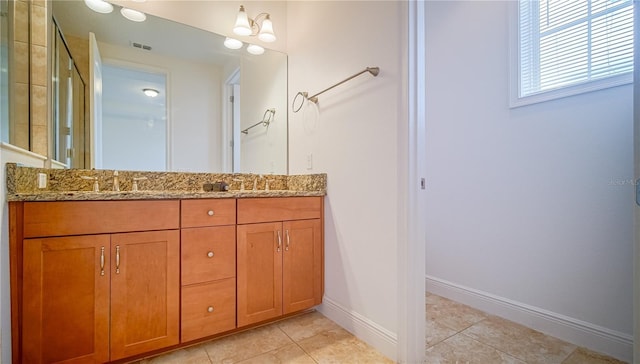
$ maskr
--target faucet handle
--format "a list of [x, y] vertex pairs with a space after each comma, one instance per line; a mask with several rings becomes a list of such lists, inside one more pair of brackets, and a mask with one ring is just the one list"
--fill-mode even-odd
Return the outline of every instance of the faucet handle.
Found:
[[137, 192], [138, 190], [138, 186], [137, 182], [140, 181], [149, 179], [146, 177], [135, 177], [133, 178], [132, 179], [132, 192]]
[[232, 180], [236, 182], [241, 182], [240, 187], [240, 191], [244, 191], [245, 189], [244, 179], [242, 178], [236, 178]]
[[93, 192], [99, 192], [99, 188], [98, 177], [85, 176], [81, 176], [82, 179], [87, 180], [92, 180], [94, 181], [93, 186]]
[[275, 181], [272, 179], [265, 179], [265, 191], [270, 191], [270, 187], [269, 182], [271, 181]]

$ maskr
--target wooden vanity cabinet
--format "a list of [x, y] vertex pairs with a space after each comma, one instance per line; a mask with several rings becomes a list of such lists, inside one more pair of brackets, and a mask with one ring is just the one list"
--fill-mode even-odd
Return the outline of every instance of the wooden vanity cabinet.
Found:
[[290, 198], [259, 198], [238, 200], [237, 252], [238, 308], [238, 328], [290, 313], [310, 308], [321, 303], [323, 291], [323, 249], [322, 222], [323, 206], [321, 197], [294, 197]]
[[181, 282], [182, 286], [181, 301], [181, 342], [187, 342], [235, 329], [236, 321], [236, 199], [200, 199], [198, 200], [182, 200], [181, 217], [181, 263], [182, 268]]
[[79, 202], [35, 202], [15, 203], [10, 207], [12, 226], [12, 281], [20, 288], [12, 291], [12, 302], [20, 307], [12, 315], [14, 319], [14, 363], [37, 363], [67, 362], [76, 363], [112, 361], [178, 344], [179, 340], [179, 276], [180, 272], [179, 201], [83, 201]]

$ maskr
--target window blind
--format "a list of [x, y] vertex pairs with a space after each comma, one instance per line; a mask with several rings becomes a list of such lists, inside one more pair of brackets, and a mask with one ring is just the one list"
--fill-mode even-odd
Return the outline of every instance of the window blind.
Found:
[[520, 77], [519, 98], [547, 91], [631, 72], [633, 68], [633, 0], [520, 0], [519, 5], [519, 65]]

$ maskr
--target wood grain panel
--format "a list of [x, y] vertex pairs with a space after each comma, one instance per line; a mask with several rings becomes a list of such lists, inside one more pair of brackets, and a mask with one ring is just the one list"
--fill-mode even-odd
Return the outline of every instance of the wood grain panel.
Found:
[[254, 198], [238, 199], [238, 224], [269, 222], [288, 220], [309, 219], [321, 218], [322, 212], [322, 197], [281, 197], [277, 198]]
[[196, 200], [182, 200], [181, 225], [183, 228], [188, 227], [199, 227], [225, 225], [232, 225], [236, 223], [236, 199], [198, 199]]
[[159, 201], [66, 201], [44, 202], [24, 202], [24, 237], [37, 237], [110, 233], [153, 230], [174, 229], [179, 228], [179, 200], [163, 200]]
[[[111, 361], [177, 344], [179, 340], [179, 269], [180, 265], [179, 230], [174, 230], [120, 234], [112, 234], [111, 255]], [[118, 268], [118, 250], [119, 252], [119, 272]]]
[[[236, 281], [234, 277], [222, 280], [204, 284], [200, 284], [188, 286], [182, 288], [181, 323], [181, 342], [186, 342], [223, 332], [231, 330], [236, 328]], [[208, 312], [210, 307], [213, 312]]]
[[237, 280], [238, 328], [275, 317], [282, 315], [282, 248], [281, 239], [278, 239], [278, 233], [282, 234], [282, 223], [264, 223], [261, 224], [237, 225]]
[[[24, 363], [43, 363], [66, 362], [73, 363], [104, 362], [109, 361], [109, 291], [110, 283], [108, 271], [109, 235], [87, 236], [37, 239], [26, 239], [24, 243], [24, 270], [23, 331], [22, 340], [23, 346], [22, 359]], [[105, 274], [101, 276], [101, 248], [104, 248], [105, 260]]]
[[[235, 277], [236, 269], [236, 231], [235, 226], [227, 226], [181, 229], [181, 259], [182, 273], [181, 275], [182, 285], [207, 282], [226, 278]], [[213, 257], [208, 257], [210, 252]]]

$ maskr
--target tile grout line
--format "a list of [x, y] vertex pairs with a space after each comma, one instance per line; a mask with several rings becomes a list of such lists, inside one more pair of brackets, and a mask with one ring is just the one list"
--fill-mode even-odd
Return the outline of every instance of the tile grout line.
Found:
[[[281, 325], [277, 325], [278, 329], [279, 329], [299, 348], [309, 357], [311, 358], [314, 363], [319, 364], [317, 360], [309, 353], [303, 348], [299, 345], [298, 341], [295, 340], [284, 331], [280, 326]], [[314, 335], [315, 336], [318, 334]]]

